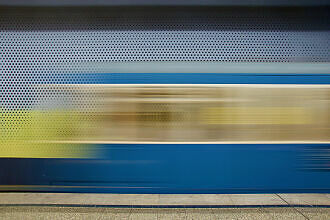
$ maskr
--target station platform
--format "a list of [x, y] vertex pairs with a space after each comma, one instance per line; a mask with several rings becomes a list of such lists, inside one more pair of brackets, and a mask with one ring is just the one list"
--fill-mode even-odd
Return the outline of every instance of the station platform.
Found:
[[39, 219], [52, 218], [67, 219], [71, 218], [86, 219], [330, 219], [330, 194], [89, 194], [67, 193], [0, 193], [0, 219]]

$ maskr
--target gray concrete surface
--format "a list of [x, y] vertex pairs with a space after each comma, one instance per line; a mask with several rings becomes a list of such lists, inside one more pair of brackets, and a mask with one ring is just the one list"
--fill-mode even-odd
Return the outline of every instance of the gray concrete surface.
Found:
[[72, 205], [130, 205], [134, 206], [145, 205], [159, 206], [178, 205], [182, 205], [225, 206], [242, 206], [250, 205], [265, 206], [270, 205], [274, 206], [293, 205], [321, 205], [330, 206], [330, 194], [97, 194], [87, 193], [83, 194], [77, 193], [0, 193], [0, 204], [28, 204]]
[[280, 197], [288, 203], [290, 204], [303, 205], [330, 205], [330, 194], [278, 194], [279, 198]]
[[94, 219], [140, 219], [144, 220], [153, 219], [202, 219], [262, 219], [299, 219], [323, 219], [325, 220], [330, 219], [330, 208], [302, 208], [298, 209], [290, 207], [286, 208], [216, 208], [218, 209], [208, 208], [199, 209], [191, 208], [140, 208], [115, 208], [67, 207], [33, 207], [26, 206], [22, 207], [0, 207], [0, 219]]
[[[0, 219], [112, 219], [141, 219], [145, 220], [152, 219], [243, 219], [330, 219], [330, 194], [100, 194], [44, 193], [0, 193]], [[191, 206], [199, 206], [217, 206], [217, 208], [191, 208]], [[136, 208], [142, 205], [155, 206], [154, 208]], [[183, 206], [183, 208], [170, 208], [165, 206], [177, 205]], [[126, 207], [118, 208], [108, 207], [115, 205], [123, 205]], [[91, 207], [91, 205], [100, 205], [97, 207]], [[189, 208], [184, 208], [184, 206], [190, 206]], [[157, 206], [164, 206], [162, 209]]]

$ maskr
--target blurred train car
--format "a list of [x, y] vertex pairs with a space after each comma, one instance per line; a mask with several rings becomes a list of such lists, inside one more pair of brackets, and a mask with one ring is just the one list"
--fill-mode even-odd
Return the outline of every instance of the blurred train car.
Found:
[[269, 2], [268, 7], [227, 6], [197, 7], [186, 6], [110, 7], [0, 7], [1, 76], [0, 80], [0, 111], [1, 117], [0, 138], [0, 191], [93, 192], [128, 193], [235, 193], [330, 192], [330, 56], [329, 5], [280, 6]]

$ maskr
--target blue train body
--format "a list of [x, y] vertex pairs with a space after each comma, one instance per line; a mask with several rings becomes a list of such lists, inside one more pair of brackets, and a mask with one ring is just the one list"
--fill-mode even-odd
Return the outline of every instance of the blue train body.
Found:
[[[98, 159], [1, 159], [1, 184], [26, 185], [21, 188], [7, 188], [7, 190], [21, 190], [67, 192], [138, 193], [278, 193], [282, 192], [293, 193], [305, 192], [322, 193], [329, 193], [330, 185], [330, 179], [329, 170], [324, 169], [328, 165], [321, 161], [310, 161], [315, 154], [330, 150], [329, 144], [178, 144], [111, 144], [94, 146], [102, 150], [102, 158]], [[11, 172], [6, 171], [10, 166]]]
[[[23, 191], [85, 192], [130, 193], [250, 193], [311, 192], [330, 192], [330, 174], [329, 161], [330, 144], [326, 143], [317, 143], [285, 143], [281, 144], [259, 143], [255, 144], [243, 143], [226, 143], [218, 144], [206, 143], [140, 144], [93, 144], [93, 148], [98, 153], [97, 158], [83, 159], [58, 159], [0, 158], [0, 182], [2, 190]], [[189, 74], [185, 77], [181, 74], [127, 74], [117, 79], [119, 83], [190, 83], [253, 84], [284, 84], [330, 84], [330, 75], [296, 74], [292, 75], [246, 74]], [[103, 83], [110, 83], [107, 74], [102, 74], [99, 80], [103, 78]]]

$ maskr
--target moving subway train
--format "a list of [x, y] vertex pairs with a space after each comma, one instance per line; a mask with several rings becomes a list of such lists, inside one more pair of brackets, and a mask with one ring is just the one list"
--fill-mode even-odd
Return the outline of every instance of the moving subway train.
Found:
[[329, 9], [325, 7], [295, 8], [266, 7], [262, 8], [238, 7], [147, 7], [142, 10], [138, 7], [72, 8], [18, 8], [2, 7], [0, 13], [1, 54], [0, 109], [1, 122], [0, 133], [0, 191], [92, 192], [147, 193], [213, 193], [330, 192], [330, 53]]

